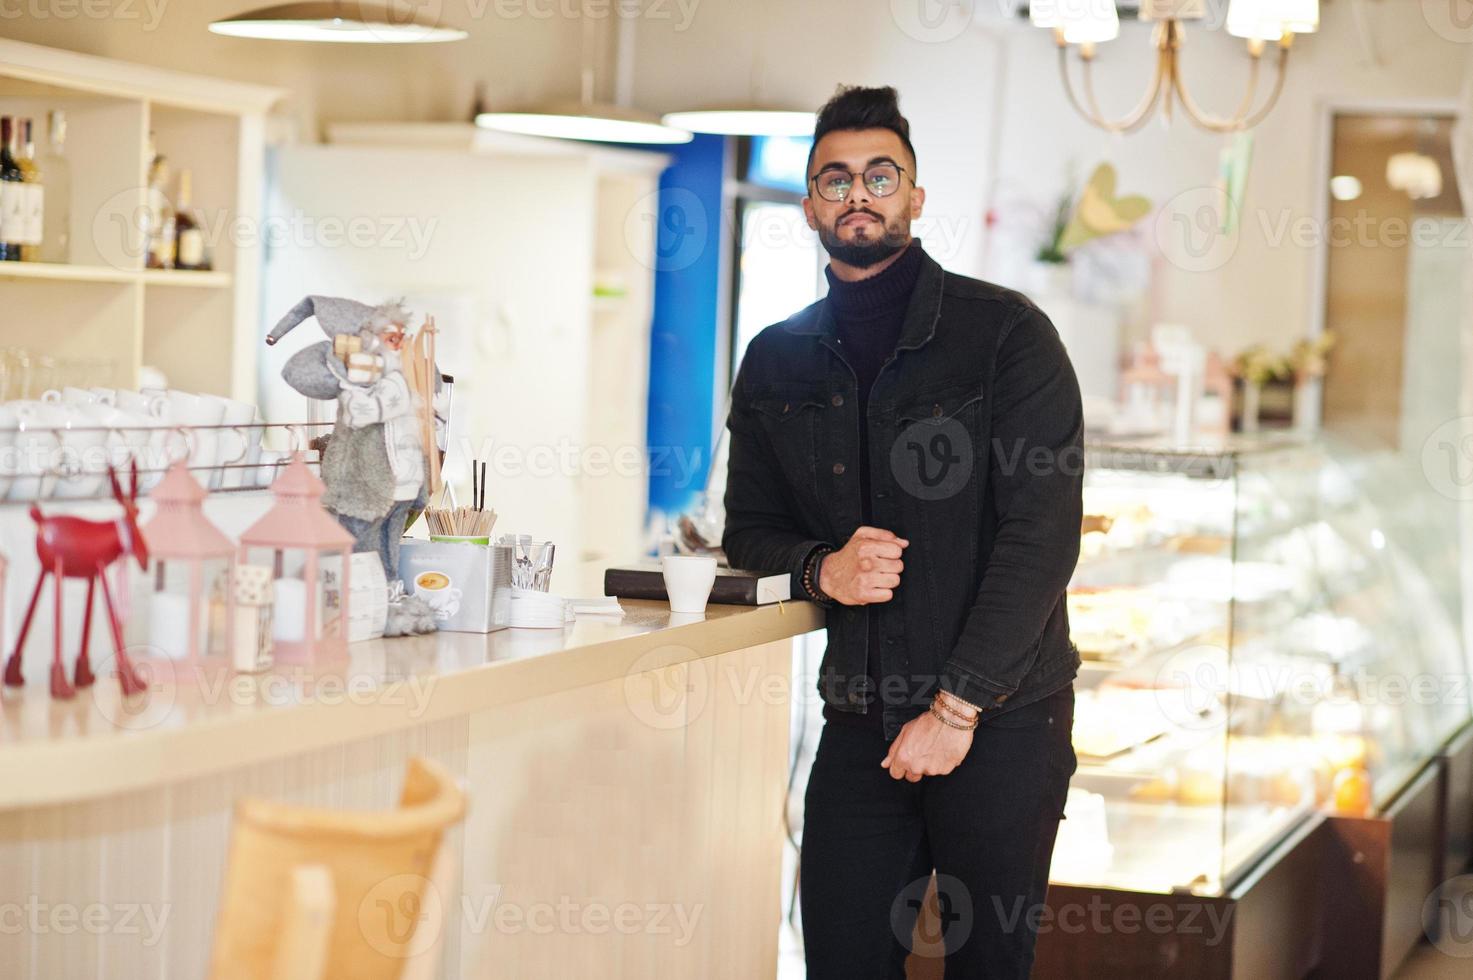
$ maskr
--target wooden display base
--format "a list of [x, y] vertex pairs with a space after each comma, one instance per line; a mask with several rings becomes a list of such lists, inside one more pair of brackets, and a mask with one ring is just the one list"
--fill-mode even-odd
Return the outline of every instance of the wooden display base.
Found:
[[1444, 851], [1438, 835], [1446, 822], [1441, 808], [1445, 767], [1441, 756], [1429, 761], [1381, 816], [1364, 818], [1332, 816], [1322, 875], [1332, 886], [1326, 889], [1321, 925], [1325, 938], [1319, 974], [1344, 979], [1387, 977], [1423, 938], [1422, 913], [1424, 902], [1439, 883]]
[[1441, 867], [1437, 875], [1438, 882], [1444, 881], [1464, 872], [1473, 861], [1473, 724], [1449, 740], [1442, 754], [1445, 771], [1442, 803], [1440, 810], [1444, 817], [1444, 824], [1439, 836], [1443, 843]]

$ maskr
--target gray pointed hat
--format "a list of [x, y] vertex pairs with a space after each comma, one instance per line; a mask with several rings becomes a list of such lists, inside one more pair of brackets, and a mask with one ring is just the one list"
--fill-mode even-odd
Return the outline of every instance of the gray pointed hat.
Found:
[[344, 298], [309, 295], [294, 306], [281, 318], [266, 337], [266, 344], [273, 345], [300, 323], [314, 315], [324, 334], [330, 338], [340, 334], [356, 334], [374, 318], [377, 308], [360, 302]]

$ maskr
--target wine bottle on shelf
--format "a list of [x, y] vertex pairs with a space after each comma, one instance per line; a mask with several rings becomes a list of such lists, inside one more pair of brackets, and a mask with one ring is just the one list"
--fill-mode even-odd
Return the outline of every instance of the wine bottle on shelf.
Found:
[[36, 157], [34, 137], [34, 124], [32, 118], [24, 118], [21, 124], [21, 154], [17, 161], [25, 181], [23, 203], [25, 219], [22, 235], [21, 256], [22, 261], [38, 261], [43, 232], [44, 212], [44, 179]]
[[179, 187], [175, 210], [176, 236], [175, 267], [180, 269], [197, 270], [207, 270], [211, 268], [211, 262], [206, 247], [203, 228], [192, 204], [192, 172], [188, 169], [181, 169], [179, 180]]
[[151, 161], [147, 194], [147, 246], [146, 267], [152, 269], [169, 269], [174, 267], [176, 230], [174, 212], [165, 190], [169, 175], [169, 166], [166, 158], [161, 154], [154, 154]]
[[16, 119], [4, 115], [0, 120], [0, 261], [18, 261], [21, 256], [20, 251], [25, 222], [24, 198], [25, 194], [24, 176], [17, 162], [18, 151]]
[[66, 127], [65, 112], [53, 109], [48, 115], [48, 140], [39, 160], [47, 191], [44, 207], [40, 260], [45, 262], [64, 263], [71, 261], [70, 240], [71, 172], [65, 153]]

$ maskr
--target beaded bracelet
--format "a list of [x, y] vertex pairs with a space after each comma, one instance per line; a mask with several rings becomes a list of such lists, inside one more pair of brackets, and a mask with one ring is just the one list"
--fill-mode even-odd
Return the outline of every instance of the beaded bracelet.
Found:
[[932, 704], [939, 705], [942, 709], [956, 718], [964, 722], [973, 722], [980, 718], [981, 711], [977, 710], [975, 714], [969, 715], [965, 714], [956, 707], [948, 703], [948, 699], [938, 696], [933, 699]]
[[965, 731], [973, 731], [977, 726], [978, 722], [978, 718], [973, 718], [969, 724], [961, 724], [950, 719], [943, 712], [938, 709], [937, 703], [933, 700], [930, 709], [930, 713], [944, 724], [955, 729]]
[[944, 691], [948, 699], [961, 706], [973, 709], [980, 713], [983, 710], [977, 705], [967, 701], [961, 698], [952, 692], [948, 691]]
[[832, 553], [834, 549], [824, 546], [819, 546], [804, 564], [801, 583], [804, 591], [813, 601], [821, 603], [833, 602], [832, 598], [828, 596], [818, 587], [815, 574], [823, 558]]

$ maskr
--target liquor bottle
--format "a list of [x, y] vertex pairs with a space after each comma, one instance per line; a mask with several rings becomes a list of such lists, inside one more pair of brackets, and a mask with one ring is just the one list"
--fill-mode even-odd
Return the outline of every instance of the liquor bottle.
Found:
[[0, 261], [18, 261], [25, 220], [24, 196], [25, 192], [24, 177], [16, 158], [18, 154], [16, 119], [4, 115], [0, 120]]
[[169, 166], [165, 156], [155, 153], [151, 160], [147, 196], [147, 210], [146, 267], [152, 269], [169, 269], [174, 267], [176, 234], [174, 212], [165, 190], [169, 175]]
[[21, 123], [22, 130], [20, 138], [22, 149], [17, 164], [21, 169], [25, 184], [23, 202], [25, 213], [21, 251], [21, 260], [26, 261], [38, 261], [43, 232], [44, 212], [44, 178], [37, 161], [32, 118], [24, 118]]
[[204, 231], [192, 206], [192, 175], [190, 170], [182, 168], [179, 179], [179, 187], [175, 210], [176, 234], [175, 267], [180, 269], [207, 270], [211, 268], [211, 261], [206, 249]]
[[44, 212], [40, 261], [62, 263], [71, 261], [70, 238], [71, 172], [65, 153], [66, 123], [64, 111], [54, 109], [48, 116], [49, 136], [45, 151], [41, 155], [40, 164], [47, 190]]

